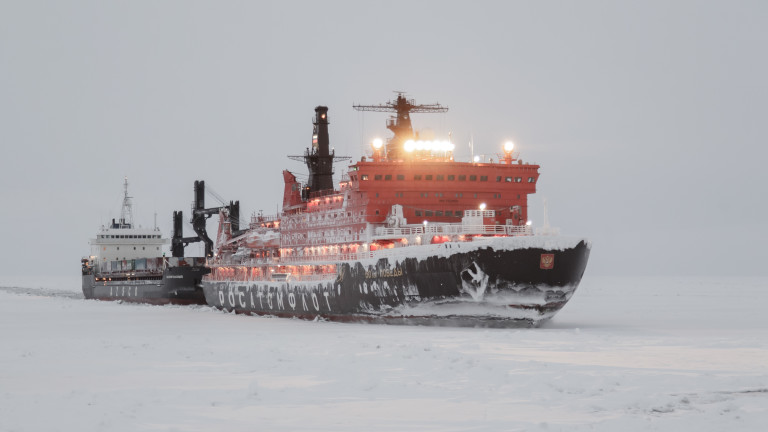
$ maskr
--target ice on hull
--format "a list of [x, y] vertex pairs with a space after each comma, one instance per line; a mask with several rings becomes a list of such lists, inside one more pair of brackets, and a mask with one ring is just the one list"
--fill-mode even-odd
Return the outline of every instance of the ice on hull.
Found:
[[[206, 301], [211, 306], [240, 313], [311, 319], [321, 318], [338, 321], [364, 321], [409, 324], [508, 326], [534, 326], [550, 318], [568, 302], [581, 279], [589, 256], [589, 246], [586, 241], [579, 241], [575, 246], [559, 249], [523, 248], [510, 250], [481, 247], [474, 250], [421, 257], [387, 257], [376, 260], [337, 263], [338, 270], [335, 278], [316, 280], [261, 281], [205, 280], [203, 284]], [[448, 250], [457, 245], [444, 244], [441, 249]]]

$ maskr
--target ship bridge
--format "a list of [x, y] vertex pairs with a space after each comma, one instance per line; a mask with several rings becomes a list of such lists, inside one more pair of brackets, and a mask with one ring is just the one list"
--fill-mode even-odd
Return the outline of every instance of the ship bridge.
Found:
[[527, 195], [536, 192], [539, 165], [523, 163], [508, 163], [503, 159], [498, 163], [475, 163], [433, 160], [413, 160], [394, 163], [389, 161], [360, 161], [350, 167], [349, 176], [353, 193], [350, 201], [353, 207], [358, 201], [366, 203], [366, 212], [369, 222], [382, 223], [393, 205], [398, 204], [403, 206], [404, 217], [409, 220], [419, 222], [423, 221], [449, 223], [460, 222], [465, 210], [484, 209], [495, 210], [497, 224], [523, 225], [527, 220]]

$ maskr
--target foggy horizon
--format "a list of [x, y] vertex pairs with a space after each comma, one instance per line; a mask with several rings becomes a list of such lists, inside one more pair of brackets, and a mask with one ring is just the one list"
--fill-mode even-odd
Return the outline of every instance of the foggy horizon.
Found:
[[[585, 237], [593, 242], [587, 275], [766, 276], [763, 246], [768, 237], [762, 191], [768, 185], [765, 114], [768, 102], [767, 4], [760, 2], [504, 2], [394, 2], [378, 3], [334, 2], [287, 4], [276, 2], [147, 2], [109, 3], [41, 1], [0, 3], [0, 139], [4, 153], [0, 167], [2, 209], [0, 271], [3, 276], [76, 274], [99, 227], [120, 214], [124, 177], [128, 178], [136, 225], [157, 226], [170, 237], [172, 211], [181, 209], [188, 220], [194, 180], [202, 180], [226, 200], [240, 200], [242, 219], [260, 210], [272, 215], [282, 204], [283, 168], [306, 178], [306, 166], [285, 156], [302, 154], [310, 144], [314, 106], [329, 106], [331, 147], [354, 161], [369, 155], [370, 140], [392, 136], [385, 126], [388, 114], [354, 111], [352, 104], [384, 104], [402, 90], [416, 102], [450, 107], [446, 114], [413, 114], [414, 128], [453, 138], [457, 160], [468, 160], [470, 139], [477, 153], [497, 157], [505, 140], [513, 140], [522, 161], [541, 164], [537, 192], [528, 197], [529, 218], [540, 227], [546, 197], [550, 223], [565, 235]], [[335, 163], [335, 182], [348, 165]], [[216, 234], [216, 217], [208, 222], [208, 232]], [[207, 195], [206, 206], [220, 205]]]

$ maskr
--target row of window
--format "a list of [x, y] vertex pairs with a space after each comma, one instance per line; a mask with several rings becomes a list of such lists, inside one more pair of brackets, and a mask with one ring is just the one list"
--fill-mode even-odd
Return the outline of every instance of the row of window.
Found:
[[108, 238], [112, 239], [115, 238], [119, 238], [144, 239], [151, 239], [149, 238], [158, 239], [162, 237], [159, 235], [97, 235], [98, 238]]
[[[146, 250], [144, 246], [142, 246], [142, 250]], [[156, 247], [156, 250], [160, 250], [160, 248], [158, 247]], [[136, 250], [136, 248], [134, 245], [133, 250]], [[119, 247], [116, 247], [116, 250], [119, 250]], [[106, 247], [102, 250], [105, 250], [106, 252]]]
[[[447, 180], [452, 181], [456, 180], [456, 175], [434, 175], [430, 174], [426, 175], [416, 174], [413, 178], [414, 181], [421, 181], [422, 179], [428, 181], [432, 180], [441, 181]], [[523, 177], [514, 177], [496, 176], [496, 182], [512, 182], [519, 183], [523, 182]], [[458, 181], [466, 181], [468, 176], [470, 181], [478, 181], [478, 175], [458, 175]], [[374, 180], [380, 180], [391, 181], [393, 176], [390, 174], [383, 175], [379, 174], [374, 175]], [[368, 181], [370, 176], [364, 173], [361, 177], [361, 181]], [[397, 180], [405, 180], [405, 175], [399, 174], [395, 176]], [[479, 181], [488, 181], [488, 176], [479, 176]], [[528, 177], [528, 183], [535, 183], [535, 177]], [[356, 180], [356, 176], [352, 176], [352, 180]]]
[[454, 211], [450, 210], [438, 210], [434, 211], [430, 210], [415, 210], [415, 216], [419, 217], [423, 215], [427, 217], [434, 216], [440, 217], [444, 216], [449, 217], [463, 217], [463, 210], [458, 210]]
[[[440, 192], [436, 192], [431, 196], [438, 198], [445, 198], [445, 193]], [[420, 198], [430, 198], [430, 193], [428, 192], [420, 192]], [[405, 197], [403, 192], [395, 192], [395, 197], [401, 198]], [[492, 198], [498, 198], [498, 199], [502, 198], [502, 193], [494, 193]], [[453, 196], [455, 198], [463, 198], [463, 193], [454, 193]], [[380, 193], [376, 192], [374, 197], [378, 198], [380, 197]], [[474, 198], [478, 198], [478, 193], [474, 193], [473, 196]], [[517, 199], [520, 199], [521, 195], [517, 193]]]

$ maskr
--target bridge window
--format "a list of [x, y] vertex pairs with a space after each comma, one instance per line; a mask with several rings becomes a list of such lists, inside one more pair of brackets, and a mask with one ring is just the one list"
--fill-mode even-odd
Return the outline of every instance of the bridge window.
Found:
[[417, 181], [422, 179], [422, 176], [417, 174], [418, 175], [414, 175], [414, 180], [418, 180]]
[[447, 178], [448, 181], [454, 181], [455, 179], [455, 175], [448, 175]]
[[459, 175], [458, 178], [459, 181], [466, 181], [466, 175]]
[[443, 216], [443, 211], [438, 211], [440, 210], [436, 211], [436, 216], [441, 217]]
[[437, 181], [442, 181], [444, 180], [444, 176], [442, 175], [437, 175], [436, 178]]
[[369, 180], [369, 179], [368, 175], [363, 174], [361, 177], [363, 181], [365, 181]]
[[533, 177], [529, 177], [528, 180], [529, 183], [531, 183], [535, 182], [535, 178]]
[[477, 176], [475, 175], [470, 175], [470, 181], [475, 181], [477, 180]]
[[431, 175], [426, 175], [425, 178], [425, 180], [432, 180], [433, 178], [433, 176]]
[[380, 174], [376, 174], [374, 178], [374, 180], [382, 180], [382, 175]]
[[422, 214], [421, 210], [415, 210], [415, 216], [422, 216]]
[[396, 180], [404, 180], [404, 175], [400, 174], [398, 174], [396, 178], [398, 179]]
[[501, 182], [502, 178], [502, 176], [497, 176], [496, 179], [497, 182]]
[[515, 180], [515, 182], [519, 183], [522, 182], [522, 177], [516, 177]]
[[429, 210], [426, 210], [425, 212], [425, 216], [430, 217], [428, 216], [433, 216], [433, 211]]
[[486, 176], [481, 176], [480, 179], [480, 181], [487, 181], [488, 179], [488, 177]]
[[507, 182], [512, 182], [512, 177], [506, 177], [505, 180]]
[[391, 174], [387, 174], [386, 176], [385, 174], [385, 180], [390, 181], [392, 180], [392, 176]]

